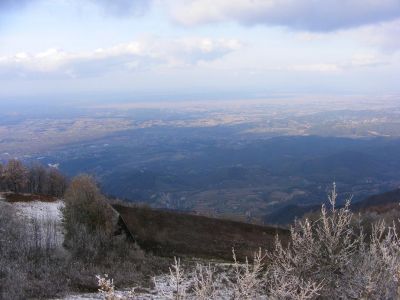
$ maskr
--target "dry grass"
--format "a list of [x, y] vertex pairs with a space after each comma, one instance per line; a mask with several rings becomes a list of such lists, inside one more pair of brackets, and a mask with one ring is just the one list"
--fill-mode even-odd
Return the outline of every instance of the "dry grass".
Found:
[[150, 251], [157, 255], [166, 256], [183, 256], [207, 258], [218, 258], [227, 260], [231, 259], [231, 249], [234, 248], [238, 257], [252, 256], [254, 250], [263, 247], [269, 250], [273, 250], [276, 234], [280, 236], [283, 242], [287, 241], [289, 234], [288, 230], [233, 221], [217, 219], [201, 216], [180, 213], [169, 211], [156, 210], [144, 207], [129, 207], [118, 205], [114, 205], [133, 237], [143, 249]]

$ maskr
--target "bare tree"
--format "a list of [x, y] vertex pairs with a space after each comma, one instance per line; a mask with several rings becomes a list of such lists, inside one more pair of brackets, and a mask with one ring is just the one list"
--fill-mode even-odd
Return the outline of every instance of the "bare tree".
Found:
[[57, 197], [62, 197], [66, 189], [67, 185], [67, 179], [58, 169], [51, 167], [52, 168], [47, 168], [39, 164], [35, 164], [29, 168], [28, 177], [28, 191], [35, 194], [44, 194], [51, 195]]
[[27, 180], [28, 171], [20, 161], [15, 159], [9, 160], [4, 169], [4, 174], [5, 180], [10, 190], [16, 193], [18, 193], [26, 186]]
[[29, 189], [31, 193], [39, 194], [43, 194], [47, 192], [47, 184], [49, 179], [48, 177], [48, 173], [46, 169], [43, 165], [39, 164], [34, 164], [29, 170]]
[[54, 196], [59, 197], [63, 196], [65, 192], [67, 184], [67, 180], [65, 176], [57, 169], [53, 168], [50, 168], [47, 175], [47, 193]]

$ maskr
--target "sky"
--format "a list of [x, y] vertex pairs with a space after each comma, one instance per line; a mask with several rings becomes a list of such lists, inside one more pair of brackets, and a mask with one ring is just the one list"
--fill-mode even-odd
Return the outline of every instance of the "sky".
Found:
[[119, 95], [126, 97], [147, 96], [172, 98], [178, 95], [196, 95], [200, 97], [261, 97], [278, 94], [305, 95], [331, 94], [384, 95], [400, 94], [400, 0], [135, 0], [0, 0], [0, 99], [51, 97], [105, 97]]

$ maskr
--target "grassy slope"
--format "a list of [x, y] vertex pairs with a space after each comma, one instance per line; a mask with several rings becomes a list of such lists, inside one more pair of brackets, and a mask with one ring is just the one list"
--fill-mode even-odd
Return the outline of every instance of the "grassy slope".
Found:
[[129, 230], [141, 247], [158, 255], [167, 256], [190, 256], [208, 258], [231, 259], [232, 247], [239, 257], [250, 256], [260, 247], [264, 249], [270, 249], [273, 247], [276, 233], [286, 242], [288, 234], [287, 230], [232, 221], [218, 219], [169, 211], [156, 210], [147, 208], [131, 207], [127, 207], [115, 204], [114, 208], [118, 211]]

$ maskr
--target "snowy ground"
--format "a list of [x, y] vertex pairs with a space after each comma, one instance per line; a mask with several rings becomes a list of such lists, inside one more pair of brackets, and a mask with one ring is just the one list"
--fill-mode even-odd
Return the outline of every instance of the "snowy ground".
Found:
[[[59, 222], [61, 221], [61, 214], [60, 209], [63, 205], [63, 201], [59, 200], [52, 202], [45, 202], [37, 200], [38, 201], [22, 202], [18, 202], [8, 203], [16, 209], [18, 214], [22, 217], [25, 217], [31, 220], [35, 219], [38, 220], [42, 220], [44, 219]], [[5, 201], [4, 197], [0, 192], [0, 201]]]
[[[134, 298], [133, 296], [130, 297], [128, 292], [118, 291], [114, 294], [118, 297], [117, 299], [122, 299], [149, 300], [162, 300], [169, 299], [164, 296], [158, 295], [154, 292], [135, 294]], [[59, 300], [102, 300], [106, 298], [99, 293], [96, 294], [91, 294], [71, 295], [66, 297], [62, 299], [56, 299]]]
[[13, 205], [19, 215], [29, 220], [31, 224], [39, 224], [40, 229], [44, 232], [43, 236], [53, 235], [56, 246], [61, 248], [64, 238], [61, 221], [62, 215], [60, 209], [65, 204], [60, 200], [53, 202], [32, 201], [30, 202], [19, 202], [13, 203]]
[[61, 223], [61, 217], [62, 217], [60, 209], [63, 205], [63, 201], [59, 200], [52, 202], [33, 201], [25, 202], [16, 202], [10, 203], [5, 201], [4, 197], [0, 194], [0, 200], [3, 205], [11, 205], [16, 211], [19, 216], [27, 220], [31, 230], [41, 230], [46, 233], [41, 236], [48, 236], [49, 234], [53, 235], [53, 239], [57, 246], [61, 247], [64, 239]]
[[[148, 300], [162, 300], [169, 299], [164, 296], [162, 296], [150, 293], [144, 294], [135, 295], [134, 297], [129, 298], [128, 293], [126, 292], [117, 292], [116, 295], [119, 299], [123, 299]], [[100, 295], [101, 294], [83, 294], [81, 295], [67, 296], [66, 298], [60, 299], [56, 299], [59, 300], [101, 300], [105, 299], [105, 297]]]
[[[162, 275], [155, 277], [157, 284], [163, 291], [167, 293], [169, 297], [162, 295], [154, 289], [141, 289], [136, 291], [133, 296], [129, 290], [121, 290], [115, 292], [116, 299], [121, 299], [150, 300], [161, 300], [168, 299], [172, 296], [173, 288], [169, 286], [168, 281], [168, 275]], [[89, 293], [85, 294], [80, 294], [70, 295], [65, 297], [61, 299], [55, 299], [58, 300], [98, 300], [106, 298], [99, 293]]]
[[61, 222], [61, 214], [60, 209], [63, 205], [63, 202], [60, 200], [53, 202], [43, 202], [39, 201], [23, 202], [17, 202], [12, 204], [15, 208], [20, 216], [25, 217], [31, 220], [35, 219], [38, 220], [46, 220], [50, 221]]

